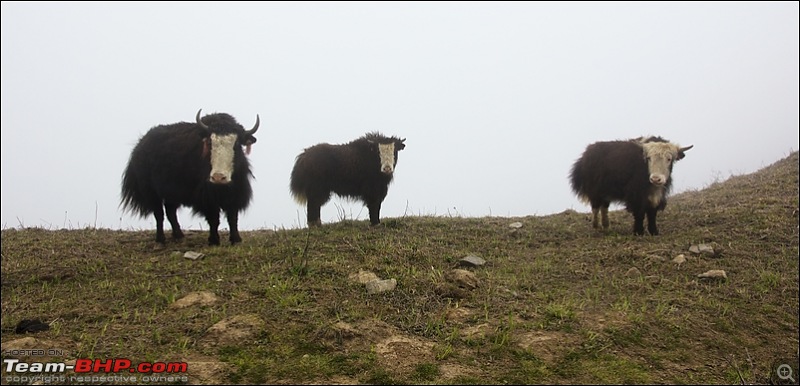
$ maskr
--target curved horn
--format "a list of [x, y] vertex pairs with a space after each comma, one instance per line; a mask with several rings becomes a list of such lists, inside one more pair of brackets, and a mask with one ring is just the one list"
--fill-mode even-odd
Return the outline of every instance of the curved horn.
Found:
[[203, 128], [207, 130], [209, 129], [208, 126], [203, 123], [200, 117], [200, 116], [202, 109], [199, 109], [196, 116], [196, 123], [202, 127]]
[[685, 152], [693, 147], [693, 145], [689, 145], [691, 146], [680, 148], [679, 148], [676, 160], [680, 160], [684, 158], [685, 156]]
[[255, 133], [259, 127], [260, 123], [260, 118], [258, 114], [257, 115], [257, 119], [255, 124], [253, 128], [247, 132], [248, 135], [252, 135], [255, 134]]

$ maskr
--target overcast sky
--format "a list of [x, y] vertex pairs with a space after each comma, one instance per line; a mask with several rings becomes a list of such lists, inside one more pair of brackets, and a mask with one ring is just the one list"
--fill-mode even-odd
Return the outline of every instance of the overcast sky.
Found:
[[[250, 158], [255, 176], [253, 203], [240, 217], [240, 230], [305, 227], [305, 208], [294, 202], [287, 188], [294, 159], [305, 148], [320, 142], [345, 143], [373, 130], [407, 139], [380, 216], [424, 215], [473, 217], [546, 215], [570, 209], [590, 212], [569, 190], [568, 169], [589, 143], [653, 134], [692, 148], [675, 166], [673, 194], [702, 188], [731, 176], [754, 172], [798, 151], [798, 46], [798, 2], [463, 3], [459, 2], [192, 3], [2, 2], [2, 227], [155, 229], [153, 216], [142, 219], [120, 210], [120, 179], [134, 144], [154, 125], [194, 120], [196, 111], [229, 113], [248, 129], [259, 113], [262, 122]], [[348, 219], [368, 220], [367, 209], [361, 204], [333, 198], [322, 210], [323, 224]], [[184, 207], [179, 214], [185, 229], [207, 229], [207, 224]]]

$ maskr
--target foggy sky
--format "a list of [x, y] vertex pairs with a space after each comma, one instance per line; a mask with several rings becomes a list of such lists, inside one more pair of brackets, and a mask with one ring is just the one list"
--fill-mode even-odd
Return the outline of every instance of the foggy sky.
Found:
[[[194, 120], [195, 112], [227, 112], [249, 129], [258, 114], [262, 121], [250, 159], [255, 177], [253, 203], [240, 217], [240, 230], [305, 227], [305, 208], [295, 203], [289, 192], [289, 177], [295, 157], [307, 147], [321, 142], [346, 143], [374, 130], [407, 139], [381, 213], [381, 218], [424, 215], [473, 217], [546, 215], [572, 209], [585, 213], [591, 209], [572, 194], [567, 177], [572, 164], [590, 142], [659, 135], [683, 146], [695, 145], [674, 168], [673, 194], [702, 188], [735, 175], [754, 172], [799, 150], [798, 2], [490, 3], [429, 2], [409, 3], [236, 3], [76, 3], [2, 2], [2, 7], [2, 227], [155, 229], [154, 220], [120, 211], [120, 178], [135, 142], [154, 125]], [[334, 198], [322, 209], [323, 224], [346, 219], [368, 220], [368, 213], [361, 203]], [[207, 223], [184, 208], [178, 213], [185, 229], [207, 229]]]

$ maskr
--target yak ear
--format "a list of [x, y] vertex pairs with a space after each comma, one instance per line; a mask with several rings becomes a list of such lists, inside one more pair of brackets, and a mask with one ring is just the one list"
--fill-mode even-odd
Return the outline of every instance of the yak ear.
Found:
[[208, 137], [204, 137], [202, 141], [203, 145], [202, 148], [202, 152], [201, 154], [203, 158], [205, 158], [209, 155], [210, 151], [210, 144], [209, 146], [210, 138]]
[[396, 150], [403, 150], [405, 147], [406, 146], [404, 142], [405, 142], [406, 139], [404, 138], [396, 142], [395, 145]]

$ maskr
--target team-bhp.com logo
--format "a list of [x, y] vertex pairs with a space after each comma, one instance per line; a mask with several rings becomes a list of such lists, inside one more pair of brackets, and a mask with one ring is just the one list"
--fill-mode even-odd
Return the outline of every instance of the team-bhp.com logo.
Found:
[[[3, 359], [3, 367], [6, 373], [7, 382], [12, 382], [38, 380], [46, 382], [45, 377], [51, 380], [54, 376], [63, 381], [67, 380], [81, 382], [90, 381], [107, 382], [117, 381], [140, 382], [185, 382], [189, 380], [186, 375], [189, 365], [185, 362], [144, 362], [134, 365], [131, 360], [123, 358], [106, 359], [76, 359], [74, 365], [61, 362], [34, 362], [30, 363], [21, 362], [17, 359]], [[76, 373], [69, 376], [63, 375], [69, 371]]]

